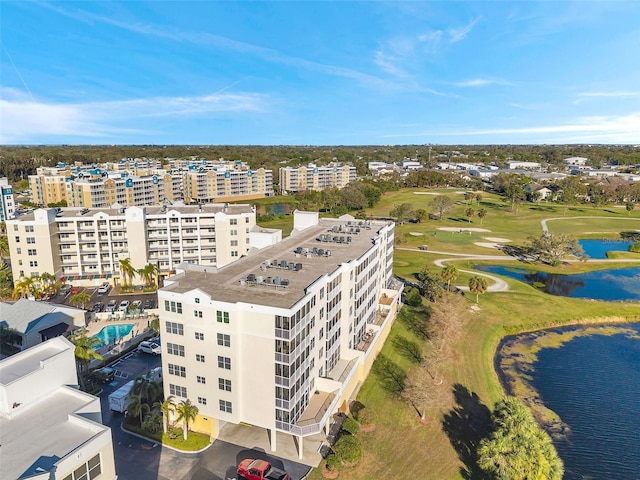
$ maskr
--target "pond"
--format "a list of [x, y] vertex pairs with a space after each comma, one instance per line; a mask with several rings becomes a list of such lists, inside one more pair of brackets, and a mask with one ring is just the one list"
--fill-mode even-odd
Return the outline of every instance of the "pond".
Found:
[[640, 301], [640, 267], [601, 270], [577, 274], [559, 274], [543, 272], [522, 268], [498, 266], [477, 265], [473, 267], [480, 271], [496, 274], [519, 280], [535, 287], [546, 293], [554, 295], [578, 298], [584, 298], [609, 301]]
[[579, 240], [578, 242], [582, 247], [586, 255], [594, 259], [606, 259], [607, 257], [606, 253], [609, 251], [628, 251], [630, 246], [635, 242], [622, 240], [608, 240], [586, 239], [584, 240]]

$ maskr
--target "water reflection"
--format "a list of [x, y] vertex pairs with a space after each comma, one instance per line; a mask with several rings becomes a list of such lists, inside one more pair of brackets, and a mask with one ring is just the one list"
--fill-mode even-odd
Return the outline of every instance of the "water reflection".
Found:
[[535, 287], [548, 294], [569, 297], [611, 301], [640, 301], [640, 267], [602, 270], [570, 275], [542, 272], [521, 268], [497, 266], [484, 266], [478, 265], [473, 268], [482, 271], [505, 276], [519, 280]]

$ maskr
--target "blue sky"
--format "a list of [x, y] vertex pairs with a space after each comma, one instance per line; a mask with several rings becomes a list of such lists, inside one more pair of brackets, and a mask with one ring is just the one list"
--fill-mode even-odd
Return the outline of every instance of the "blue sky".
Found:
[[38, 2], [0, 1], [0, 144], [223, 144], [280, 145], [614, 143], [640, 144], [640, 1], [529, 2], [514, 1], [432, 2], [141, 2]]

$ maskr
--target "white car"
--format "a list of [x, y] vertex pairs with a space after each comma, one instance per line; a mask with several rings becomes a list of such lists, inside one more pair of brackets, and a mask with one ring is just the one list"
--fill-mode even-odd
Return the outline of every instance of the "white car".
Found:
[[147, 341], [142, 341], [138, 346], [138, 351], [155, 355], [159, 355], [161, 352], [161, 347], [155, 343]]
[[118, 310], [121, 311], [126, 312], [128, 307], [130, 304], [131, 303], [127, 300], [124, 300], [120, 302]]
[[97, 290], [97, 294], [100, 295], [104, 295], [108, 293], [110, 289], [110, 285], [108, 282], [104, 282]]

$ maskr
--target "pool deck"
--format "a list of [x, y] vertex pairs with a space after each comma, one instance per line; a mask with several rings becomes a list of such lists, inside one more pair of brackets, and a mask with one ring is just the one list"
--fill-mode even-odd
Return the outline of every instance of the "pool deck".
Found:
[[[121, 337], [117, 343], [113, 343], [95, 350], [104, 358], [104, 363], [108, 364], [111, 358], [117, 355], [131, 346], [151, 336], [151, 332], [148, 328], [148, 324], [157, 314], [157, 310], [148, 310], [146, 316], [113, 314], [102, 312], [97, 314], [93, 314], [91, 319], [86, 328], [87, 336], [95, 336], [104, 328], [108, 326], [125, 325], [133, 325], [131, 333], [122, 338]], [[95, 360], [90, 363], [91, 368], [99, 366], [102, 362]]]

